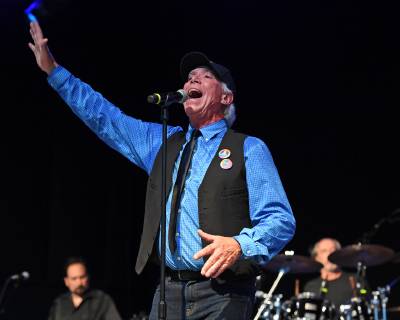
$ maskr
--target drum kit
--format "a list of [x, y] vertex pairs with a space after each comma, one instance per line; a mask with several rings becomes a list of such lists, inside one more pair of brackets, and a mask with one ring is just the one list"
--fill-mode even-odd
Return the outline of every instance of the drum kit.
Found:
[[357, 269], [357, 276], [350, 281], [353, 291], [353, 298], [344, 305], [335, 305], [321, 294], [317, 294], [313, 292], [300, 292], [296, 282], [295, 296], [285, 301], [282, 294], [273, 294], [279, 282], [286, 273], [301, 274], [318, 272], [322, 268], [321, 264], [305, 256], [295, 255], [293, 251], [288, 251], [273, 258], [264, 268], [268, 272], [279, 273], [268, 293], [260, 290], [256, 291], [256, 301], [258, 301], [258, 307], [254, 320], [260, 319], [265, 320], [324, 320], [331, 319], [350, 320], [354, 319], [363, 320], [388, 320], [388, 311], [394, 311], [387, 308], [388, 300], [391, 286], [378, 287], [376, 291], [368, 292], [364, 288], [366, 269], [367, 267], [380, 265], [390, 261], [400, 260], [399, 254], [395, 255], [393, 250], [380, 245], [366, 244], [358, 244], [345, 247], [330, 254], [328, 260], [339, 266]]

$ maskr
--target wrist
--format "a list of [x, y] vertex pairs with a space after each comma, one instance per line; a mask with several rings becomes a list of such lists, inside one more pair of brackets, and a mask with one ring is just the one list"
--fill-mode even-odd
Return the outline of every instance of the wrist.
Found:
[[47, 74], [49, 76], [58, 65], [55, 61], [44, 70]]

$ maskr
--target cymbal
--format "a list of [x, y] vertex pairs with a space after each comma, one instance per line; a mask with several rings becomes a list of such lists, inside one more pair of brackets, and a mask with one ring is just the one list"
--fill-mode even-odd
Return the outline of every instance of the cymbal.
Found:
[[353, 244], [355, 245], [350, 245], [336, 251], [329, 255], [328, 260], [340, 266], [345, 267], [357, 267], [358, 263], [360, 262], [367, 266], [375, 266], [380, 265], [392, 259], [394, 255], [394, 251], [391, 249], [380, 245], [368, 244]]
[[278, 272], [282, 269], [287, 269], [287, 273], [309, 273], [318, 272], [322, 268], [322, 264], [319, 263], [305, 256], [297, 255], [289, 255], [281, 254], [274, 257], [269, 263], [265, 265], [264, 269], [269, 271]]

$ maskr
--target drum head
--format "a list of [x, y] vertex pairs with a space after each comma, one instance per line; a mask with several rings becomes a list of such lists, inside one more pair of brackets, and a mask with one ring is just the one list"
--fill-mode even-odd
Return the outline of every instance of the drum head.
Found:
[[335, 311], [333, 304], [327, 300], [320, 297], [312, 292], [303, 292], [283, 304], [283, 308], [287, 319], [293, 320], [297, 319], [316, 320], [321, 320], [334, 319]]

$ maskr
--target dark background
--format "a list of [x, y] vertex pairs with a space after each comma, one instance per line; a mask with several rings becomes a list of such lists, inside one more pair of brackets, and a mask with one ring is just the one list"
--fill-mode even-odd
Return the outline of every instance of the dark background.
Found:
[[[312, 243], [324, 236], [336, 237], [344, 246], [355, 242], [374, 225], [400, 207], [400, 186], [398, 141], [399, 131], [397, 111], [399, 103], [400, 8], [395, 1], [310, 0], [258, 1], [221, 0], [185, 1], [103, 1], [54, 0], [45, 2], [46, 10], [37, 13], [52, 51], [58, 62], [99, 91], [128, 114], [149, 121], [159, 121], [159, 109], [145, 103], [146, 96], [156, 91], [171, 91], [181, 87], [178, 70], [180, 57], [188, 51], [199, 50], [231, 69], [237, 84], [238, 119], [234, 126], [239, 131], [262, 138], [271, 150], [297, 220], [296, 235], [286, 248], [306, 256]], [[62, 267], [64, 259], [70, 255], [82, 255], [90, 262], [93, 286], [104, 289], [113, 296], [120, 311], [127, 320], [135, 312], [148, 310], [159, 270], [149, 268], [139, 277], [133, 272], [142, 225], [146, 174], [99, 141], [70, 111], [46, 83], [46, 75], [36, 67], [35, 59], [27, 44], [30, 39], [24, 10], [31, 1], [2, 0], [0, 4], [1, 136], [0, 197], [1, 247], [0, 282], [12, 274], [27, 269], [32, 278], [16, 290], [10, 290], [5, 319], [44, 319], [53, 298], [64, 290]], [[370, 241], [400, 252], [399, 221], [383, 224]], [[399, 264], [390, 263], [367, 269], [373, 290], [399, 277]], [[276, 290], [288, 298], [293, 294], [294, 276], [289, 274]], [[171, 108], [171, 124], [187, 126], [182, 108]], [[400, 283], [392, 289], [389, 306], [400, 305]], [[308, 276], [299, 277], [302, 285]], [[267, 281], [265, 292], [273, 284]], [[265, 276], [273, 280], [273, 273]]]

